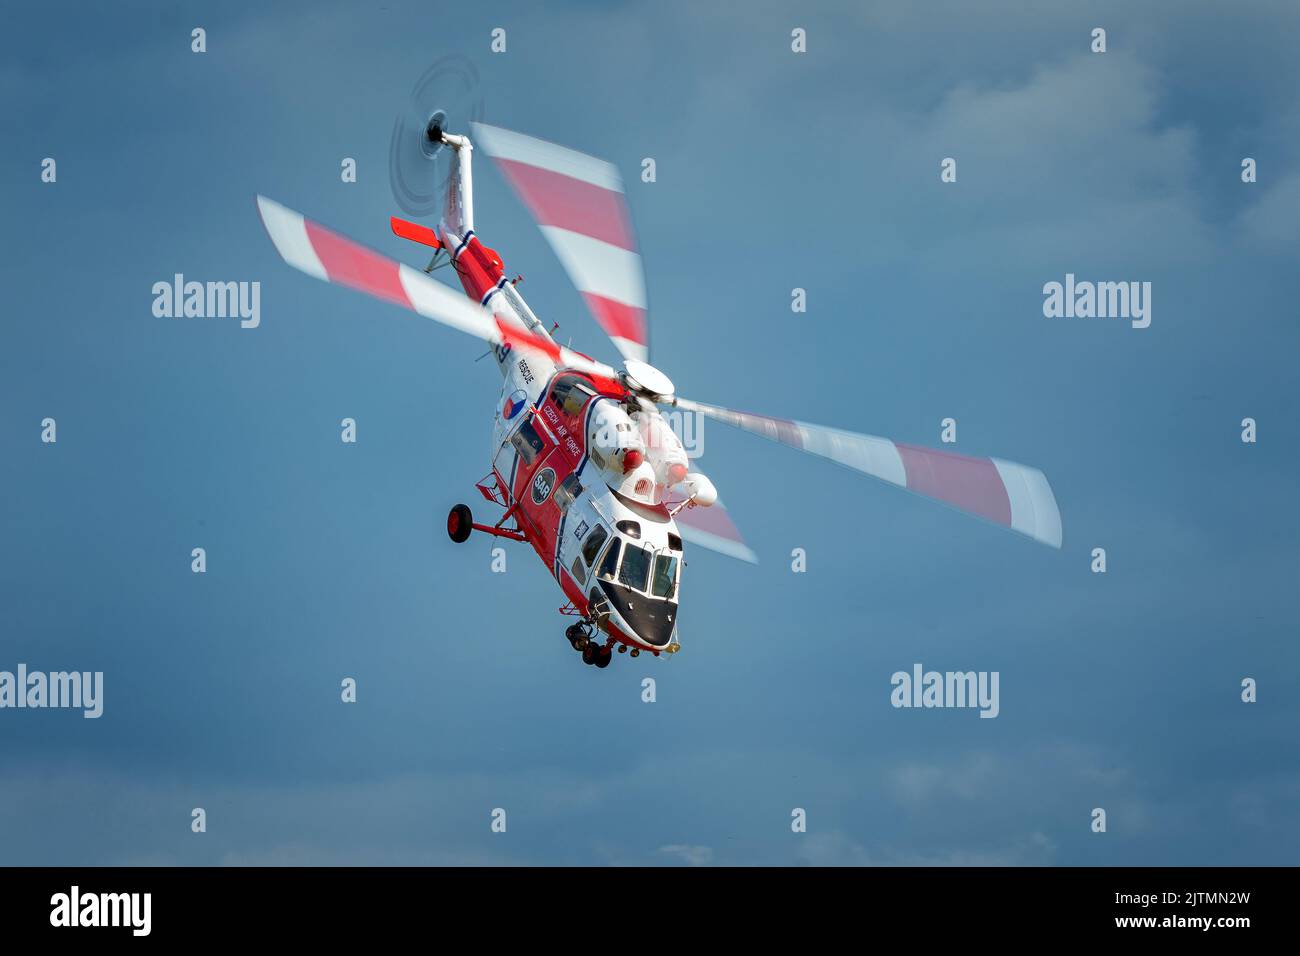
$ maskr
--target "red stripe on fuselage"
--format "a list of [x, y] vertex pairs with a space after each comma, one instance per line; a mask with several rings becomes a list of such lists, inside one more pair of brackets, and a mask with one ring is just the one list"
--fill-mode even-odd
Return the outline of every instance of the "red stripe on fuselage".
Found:
[[1003, 525], [1011, 525], [1010, 501], [1002, 479], [991, 459], [971, 457], [895, 443], [905, 468], [908, 489], [935, 498]]
[[455, 268], [463, 287], [469, 296], [480, 302], [485, 294], [496, 285], [501, 276], [501, 270], [489, 270], [484, 263], [485, 257], [481, 252], [481, 247], [476, 236], [471, 236], [470, 240], [462, 247], [455, 261]]

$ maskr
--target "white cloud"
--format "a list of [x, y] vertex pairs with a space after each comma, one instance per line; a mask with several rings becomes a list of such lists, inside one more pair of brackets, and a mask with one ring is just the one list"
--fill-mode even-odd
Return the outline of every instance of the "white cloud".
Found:
[[1260, 188], [1262, 193], [1259, 199], [1244, 210], [1240, 218], [1240, 224], [1247, 237], [1266, 244], [1278, 244], [1290, 250], [1300, 249], [1300, 174], [1292, 174], [1282, 178], [1273, 186], [1243, 186], [1243, 188]]
[[675, 857], [691, 866], [706, 866], [712, 862], [714, 854], [712, 847], [693, 845], [673, 844], [660, 847], [657, 852], [669, 856]]

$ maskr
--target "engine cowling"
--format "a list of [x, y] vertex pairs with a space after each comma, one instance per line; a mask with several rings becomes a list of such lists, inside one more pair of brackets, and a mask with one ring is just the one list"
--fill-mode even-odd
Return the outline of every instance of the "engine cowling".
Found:
[[634, 412], [629, 416], [637, 428], [644, 448], [645, 458], [653, 467], [657, 483], [668, 488], [683, 481], [689, 471], [689, 458], [677, 435], [656, 408], [651, 406]]
[[[600, 400], [592, 409], [588, 423], [587, 446], [589, 455], [597, 466], [620, 482], [625, 473], [635, 470], [643, 464], [645, 457], [645, 447], [638, 430], [622, 406], [612, 401]], [[632, 457], [631, 463], [625, 459], [629, 452]]]

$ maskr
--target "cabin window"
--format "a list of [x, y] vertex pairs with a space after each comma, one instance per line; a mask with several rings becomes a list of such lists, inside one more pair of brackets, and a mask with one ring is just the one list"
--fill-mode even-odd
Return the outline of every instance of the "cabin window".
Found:
[[635, 590], [645, 591], [649, 572], [650, 560], [650, 554], [647, 550], [629, 545], [625, 552], [619, 574], [619, 582]]
[[554, 500], [562, 512], [567, 510], [570, 505], [582, 492], [583, 488], [576, 474], [570, 474], [559, 486], [554, 495]]
[[586, 578], [586, 573], [581, 558], [575, 558], [572, 567], [572, 573], [574, 577], [578, 582], [580, 586], [585, 584]]
[[599, 573], [599, 577], [612, 581], [615, 577], [615, 572], [617, 567], [620, 548], [620, 539], [614, 538], [609, 547], [602, 562]]
[[526, 465], [532, 465], [539, 455], [543, 448], [543, 442], [530, 420], [524, 422], [512, 436], [511, 441]]
[[582, 555], [588, 567], [592, 566], [601, 548], [608, 536], [606, 529], [600, 525], [596, 525], [588, 535], [582, 546]]
[[678, 558], [667, 554], [661, 553], [656, 556], [655, 560], [651, 586], [651, 592], [653, 596], [672, 600], [675, 596], [677, 564]]

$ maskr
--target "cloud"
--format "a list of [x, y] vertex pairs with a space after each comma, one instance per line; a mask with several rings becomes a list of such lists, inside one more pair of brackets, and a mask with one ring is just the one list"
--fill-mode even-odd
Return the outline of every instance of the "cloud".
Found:
[[800, 862], [813, 866], [920, 866], [943, 867], [978, 866], [1048, 865], [1054, 862], [1055, 843], [1042, 832], [1034, 831], [1011, 836], [1005, 845], [979, 848], [961, 848], [929, 850], [894, 846], [872, 852], [850, 835], [839, 829], [823, 833], [810, 833], [800, 842], [796, 854]]
[[1282, 177], [1274, 186], [1263, 188], [1263, 194], [1260, 199], [1245, 209], [1240, 216], [1240, 225], [1247, 237], [1264, 244], [1276, 244], [1293, 252], [1300, 247], [1300, 173]]
[[659, 847], [657, 853], [678, 858], [690, 866], [706, 866], [713, 861], [714, 852], [712, 848], [707, 846], [673, 844]]
[[935, 763], [908, 762], [890, 771], [888, 778], [897, 797], [908, 803], [924, 802], [940, 796], [953, 796], [967, 800], [987, 797], [1007, 770], [1004, 760], [986, 751], [965, 755], [955, 764], [945, 766]]
[[[0, 820], [11, 821], [4, 863], [42, 865], [534, 865], [557, 862], [560, 854], [537, 839], [538, 819], [584, 819], [585, 799], [571, 800], [575, 781], [543, 774], [520, 796], [530, 774], [493, 778], [468, 773], [410, 774], [364, 780], [295, 785], [185, 783], [155, 776], [48, 769], [42, 772], [9, 772], [0, 777]], [[490, 811], [502, 803], [508, 808], [506, 833], [491, 832]], [[208, 829], [202, 834], [190, 831], [192, 808], [205, 809]], [[47, 839], [55, 831], [63, 836], [56, 845]]]
[[[1058, 270], [1078, 261], [1121, 267], [1208, 260], [1217, 246], [1198, 199], [1195, 131], [1187, 125], [1166, 125], [1158, 111], [1162, 93], [1159, 71], [1129, 53], [1082, 54], [1040, 67], [1024, 81], [1007, 87], [973, 79], [948, 91], [932, 111], [913, 114], [880, 107], [870, 119], [871, 142], [860, 144], [873, 180], [898, 184], [877, 203], [901, 233], [898, 254], [924, 254], [930, 263], [983, 261], [977, 250], [996, 249], [999, 260]], [[939, 183], [939, 162], [949, 156], [957, 161], [957, 183]]]

